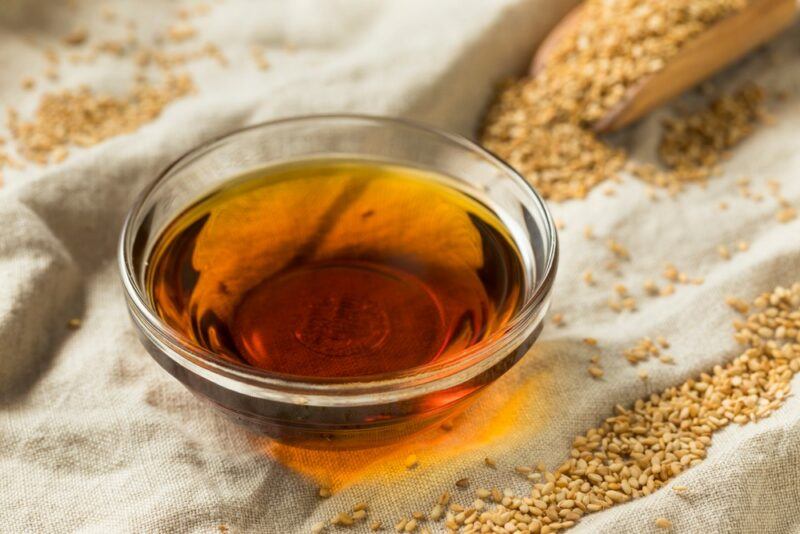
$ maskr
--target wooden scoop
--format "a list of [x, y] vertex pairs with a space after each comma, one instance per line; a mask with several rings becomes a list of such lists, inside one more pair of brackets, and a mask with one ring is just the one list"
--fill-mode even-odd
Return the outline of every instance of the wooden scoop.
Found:
[[[644, 78], [629, 88], [621, 102], [595, 123], [594, 129], [599, 132], [610, 132], [625, 126], [640, 118], [654, 108], [666, 102], [731, 63], [759, 45], [767, 41], [794, 22], [795, 16], [800, 9], [800, 0], [751, 0], [744, 9], [719, 21], [684, 46], [677, 55], [669, 59], [663, 69]], [[580, 4], [569, 12], [540, 45], [531, 66], [531, 74], [535, 76], [547, 63], [560, 40], [570, 34], [580, 23], [584, 4]]]

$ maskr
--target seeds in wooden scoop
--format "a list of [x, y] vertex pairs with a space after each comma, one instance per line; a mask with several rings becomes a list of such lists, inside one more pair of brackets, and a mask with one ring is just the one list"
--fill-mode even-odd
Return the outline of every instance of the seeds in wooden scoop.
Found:
[[[622, 102], [628, 89], [645, 77], [660, 70], [685, 45], [711, 25], [745, 6], [747, 0], [660, 0], [643, 3], [638, 0], [585, 0], [582, 17], [576, 28], [559, 42], [546, 64], [535, 76], [510, 82], [501, 88], [487, 115], [481, 141], [519, 171], [546, 197], [553, 200], [584, 198], [591, 189], [606, 179], [616, 176], [626, 165], [626, 154], [599, 139], [589, 127]], [[762, 116], [763, 90], [749, 85], [733, 95], [719, 97], [705, 110], [667, 121], [659, 152], [669, 171], [663, 171], [652, 165], [628, 162], [627, 169], [643, 181], [677, 192], [687, 182], [704, 180], [716, 171], [724, 152], [747, 136]]]

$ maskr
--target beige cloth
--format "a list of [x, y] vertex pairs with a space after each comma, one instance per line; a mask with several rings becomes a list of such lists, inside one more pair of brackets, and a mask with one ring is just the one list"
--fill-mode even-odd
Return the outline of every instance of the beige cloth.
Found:
[[[509, 471], [515, 465], [543, 462], [553, 468], [567, 456], [571, 439], [610, 415], [612, 407], [677, 383], [738, 353], [723, 296], [733, 293], [748, 299], [763, 291], [800, 279], [800, 219], [781, 226], [775, 219], [776, 205], [769, 197], [758, 203], [739, 197], [734, 181], [748, 175], [761, 193], [768, 179], [781, 180], [784, 195], [800, 208], [800, 27], [796, 26], [769, 48], [720, 78], [726, 86], [748, 79], [791, 91], [788, 100], [774, 105], [779, 122], [758, 132], [736, 150], [723, 175], [672, 200], [648, 201], [643, 184], [626, 178], [609, 197], [599, 188], [587, 200], [552, 206], [555, 216], [566, 221], [553, 310], [565, 315], [566, 327], [548, 326], [533, 351], [462, 416], [449, 434], [438, 430], [407, 445], [342, 454], [312, 453], [278, 446], [235, 427], [195, 399], [152, 361], [138, 342], [127, 318], [114, 255], [123, 216], [137, 191], [164, 166], [193, 145], [234, 128], [275, 117], [319, 111], [359, 111], [412, 117], [471, 135], [496, 81], [522, 68], [545, 30], [570, 6], [554, 0], [394, 0], [307, 0], [248, 3], [226, 0], [195, 22], [203, 38], [218, 43], [231, 61], [227, 70], [208, 60], [191, 65], [200, 92], [170, 106], [156, 122], [87, 150], [75, 150], [63, 164], [9, 174], [0, 196], [0, 532], [215, 532], [221, 523], [234, 532], [300, 533], [363, 500], [370, 505], [370, 516], [390, 525], [414, 511], [429, 511], [438, 494], [465, 476], [476, 486], [510, 487], [524, 493], [529, 483]], [[690, 487], [687, 497], [667, 491], [584, 518], [575, 532], [656, 532], [655, 517], [671, 518], [675, 532], [800, 533], [800, 401], [793, 397], [777, 413], [760, 423], [728, 428], [716, 434], [707, 461], [680, 476], [677, 483]], [[100, 5], [79, 0], [77, 14], [55, 2], [6, 1], [0, 9], [0, 91], [3, 103], [18, 105], [25, 117], [37, 99], [19, 88], [22, 75], [42, 73], [45, 63], [21, 34], [52, 41], [80, 23], [90, 24], [90, 38], [113, 27], [99, 18]], [[636, 292], [670, 260], [691, 276], [705, 276], [703, 286], [680, 286], [672, 297], [640, 300], [638, 313], [614, 315], [605, 305], [615, 279], [601, 267], [610, 256], [603, 243], [611, 235], [632, 251], [621, 280]], [[87, 83], [102, 90], [125, 90], [133, 71], [126, 64], [104, 59], [94, 65], [62, 70], [61, 87]], [[652, 379], [644, 384], [619, 353], [645, 335], [669, 338], [677, 364], [645, 363]], [[618, 137], [637, 157], [652, 158], [661, 112]], [[152, 0], [122, 4], [118, 11], [136, 13], [141, 33], [165, 25], [175, 7]], [[586, 335], [599, 339], [607, 377], [595, 382], [585, 372], [592, 350], [580, 342]], [[725, 261], [714, 252], [717, 244], [749, 240], [750, 250]], [[266, 45], [270, 70], [257, 71], [249, 54], [252, 43]], [[593, 268], [601, 283], [589, 289], [579, 279], [586, 268]], [[314, 495], [318, 484], [334, 485], [336, 494], [324, 502]], [[419, 455], [420, 466], [408, 472], [401, 464], [410, 451]], [[584, 224], [592, 224], [599, 238], [590, 243], [581, 235]], [[64, 326], [70, 317], [82, 317], [83, 327], [73, 333]], [[472, 502], [471, 491], [455, 492], [462, 505]], [[497, 459], [496, 472], [483, 465], [486, 455]]]

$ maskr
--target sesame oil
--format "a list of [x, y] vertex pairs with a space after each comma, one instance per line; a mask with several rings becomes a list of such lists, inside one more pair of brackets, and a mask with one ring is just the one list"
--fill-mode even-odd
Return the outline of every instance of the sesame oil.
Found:
[[519, 306], [525, 281], [519, 252], [498, 216], [483, 203], [446, 185], [448, 179], [412, 168], [363, 161], [319, 160], [259, 170], [234, 179], [189, 207], [166, 227], [152, 250], [146, 275], [147, 287], [155, 308], [164, 321], [195, 344], [227, 360], [269, 372], [307, 378], [354, 378], [401, 372], [456, 359], [467, 349], [492, 338], [503, 329]]

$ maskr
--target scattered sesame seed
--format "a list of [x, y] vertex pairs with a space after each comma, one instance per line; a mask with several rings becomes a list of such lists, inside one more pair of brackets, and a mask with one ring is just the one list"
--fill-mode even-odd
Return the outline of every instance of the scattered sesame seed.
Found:
[[730, 259], [731, 256], [729, 250], [727, 246], [721, 244], [717, 246], [717, 251], [720, 257], [724, 259]]
[[667, 296], [672, 295], [675, 291], [675, 287], [671, 284], [667, 284], [661, 288], [659, 292], [661, 297], [662, 296]]
[[461, 478], [455, 482], [456, 487], [463, 489], [469, 487], [469, 479], [467, 478]]
[[75, 330], [75, 329], [79, 329], [82, 325], [82, 320], [79, 318], [72, 318], [68, 320], [67, 324], [68, 328]]
[[174, 42], [182, 42], [193, 38], [197, 32], [195, 28], [189, 24], [181, 22], [174, 24], [167, 29], [167, 37]]
[[330, 489], [326, 487], [320, 487], [318, 491], [318, 493], [319, 497], [324, 498], [329, 498], [332, 494]]
[[591, 337], [587, 337], [583, 339], [584, 343], [590, 346], [597, 346], [598, 342], [597, 339]]
[[674, 282], [678, 281], [679, 274], [678, 270], [674, 264], [667, 263], [662, 274], [663, 277], [668, 280]]
[[341, 512], [331, 520], [331, 523], [335, 525], [349, 526], [354, 525], [355, 521], [351, 515], [345, 512]]
[[595, 280], [593, 274], [591, 270], [586, 270], [583, 274], [582, 278], [585, 283], [590, 286], [595, 284]]
[[790, 207], [787, 207], [780, 210], [776, 215], [776, 219], [781, 223], [787, 223], [793, 220], [797, 217], [797, 213], [795, 209]]
[[727, 296], [725, 301], [729, 306], [735, 310], [740, 313], [745, 314], [749, 311], [749, 305], [741, 299], [731, 296]]
[[485, 465], [493, 469], [496, 469], [496, 461], [488, 457], [487, 456], [484, 460]]
[[557, 313], [552, 316], [551, 320], [554, 325], [558, 327], [564, 326], [565, 322], [563, 314], [559, 313]]
[[618, 242], [613, 239], [609, 238], [606, 244], [610, 251], [617, 257], [621, 259], [626, 260], [630, 258], [630, 255], [626, 247], [625, 247]]
[[672, 524], [671, 521], [665, 518], [662, 517], [655, 520], [655, 524], [658, 528], [667, 529], [671, 528]]
[[263, 71], [269, 69], [269, 63], [266, 58], [265, 53], [263, 48], [259, 46], [254, 46], [251, 48], [251, 52], [254, 61], [258, 69]]
[[88, 31], [84, 28], [77, 28], [73, 30], [66, 36], [63, 39], [64, 44], [71, 46], [78, 46], [82, 44], [87, 40], [88, 36]]
[[594, 378], [600, 378], [604, 375], [604, 371], [600, 368], [595, 366], [590, 366], [587, 370], [590, 375]]
[[643, 287], [646, 293], [651, 296], [659, 296], [659, 289], [655, 282], [651, 279], [649, 279], [644, 282]]

